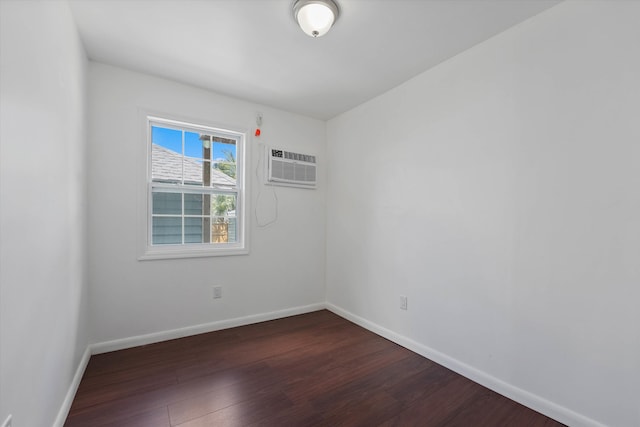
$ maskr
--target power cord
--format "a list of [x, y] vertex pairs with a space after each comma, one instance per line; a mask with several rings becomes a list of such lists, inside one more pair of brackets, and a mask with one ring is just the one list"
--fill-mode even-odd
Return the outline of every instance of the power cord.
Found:
[[263, 181], [265, 174], [260, 175], [260, 165], [264, 162], [266, 145], [260, 144], [264, 147], [263, 151], [259, 157], [256, 166], [255, 172], [257, 181], [260, 185], [260, 189], [256, 198], [256, 204], [254, 211], [257, 226], [260, 228], [265, 228], [277, 222], [278, 218], [278, 199], [275, 187], [269, 186], [269, 193], [272, 197], [274, 202], [274, 207], [273, 218], [261, 218], [259, 211], [260, 202], [266, 192], [265, 189], [266, 186]]

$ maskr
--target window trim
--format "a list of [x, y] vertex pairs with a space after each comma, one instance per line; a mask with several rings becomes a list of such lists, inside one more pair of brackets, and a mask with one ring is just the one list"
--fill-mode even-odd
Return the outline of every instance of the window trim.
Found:
[[[194, 119], [179, 119], [169, 114], [140, 111], [143, 133], [140, 139], [145, 144], [139, 144], [145, 148], [140, 151], [143, 158], [141, 162], [141, 174], [139, 195], [140, 241], [140, 248], [137, 260], [142, 261], [146, 260], [245, 255], [249, 253], [249, 220], [248, 173], [249, 160], [247, 138], [248, 132], [237, 127], [215, 125], [202, 120]], [[208, 243], [202, 243], [151, 245], [152, 231], [152, 200], [153, 188], [176, 188], [182, 193], [182, 188], [173, 184], [153, 183], [151, 175], [152, 161], [151, 155], [152, 151], [151, 125], [157, 125], [178, 130], [188, 130], [212, 133], [218, 136], [233, 138], [237, 140], [236, 151], [237, 174], [236, 175], [237, 189], [232, 190], [220, 188], [211, 188], [211, 192], [237, 194], [236, 205], [237, 231], [236, 242], [212, 244]]]

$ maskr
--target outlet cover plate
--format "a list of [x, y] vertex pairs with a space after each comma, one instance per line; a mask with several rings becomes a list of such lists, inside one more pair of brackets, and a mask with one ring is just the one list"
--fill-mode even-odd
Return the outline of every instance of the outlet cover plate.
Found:
[[222, 287], [220, 286], [214, 286], [213, 289], [213, 297], [214, 299], [218, 299], [222, 298]]
[[403, 310], [407, 310], [407, 296], [403, 295], [400, 295], [400, 308]]

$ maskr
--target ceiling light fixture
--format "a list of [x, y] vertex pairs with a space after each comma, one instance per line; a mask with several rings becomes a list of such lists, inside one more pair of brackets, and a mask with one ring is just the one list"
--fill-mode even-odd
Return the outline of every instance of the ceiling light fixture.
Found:
[[320, 37], [327, 33], [337, 19], [339, 12], [337, 4], [332, 0], [297, 0], [293, 6], [294, 17], [303, 31], [310, 36], [315, 37]]

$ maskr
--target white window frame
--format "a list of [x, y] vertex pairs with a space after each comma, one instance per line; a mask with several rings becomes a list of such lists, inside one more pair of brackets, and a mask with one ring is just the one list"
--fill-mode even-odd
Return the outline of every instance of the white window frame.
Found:
[[[242, 255], [249, 253], [248, 240], [248, 225], [247, 168], [248, 161], [247, 150], [247, 131], [206, 124], [199, 120], [178, 120], [166, 114], [154, 114], [142, 113], [144, 124], [144, 167], [140, 167], [144, 172], [144, 197], [140, 191], [141, 197], [144, 201], [140, 214], [141, 238], [141, 250], [137, 260], [169, 259]], [[211, 134], [236, 140], [236, 189], [209, 188], [205, 187], [195, 189], [176, 184], [167, 184], [152, 181], [152, 146], [151, 129], [153, 125], [180, 130], [184, 130]], [[228, 243], [189, 243], [152, 245], [152, 216], [153, 212], [152, 197], [154, 189], [162, 191], [203, 194], [203, 191], [218, 194], [224, 193], [237, 194], [236, 203], [236, 242]]]

